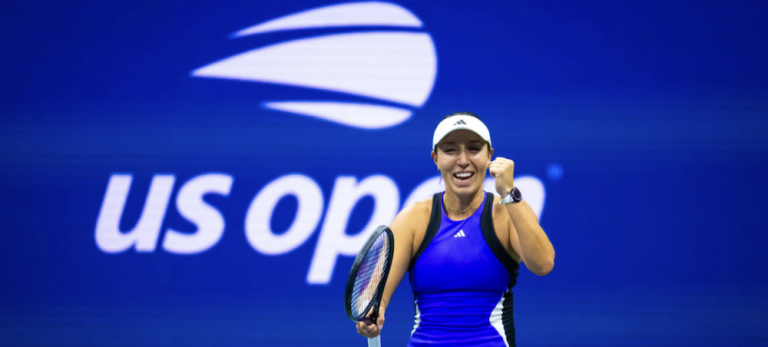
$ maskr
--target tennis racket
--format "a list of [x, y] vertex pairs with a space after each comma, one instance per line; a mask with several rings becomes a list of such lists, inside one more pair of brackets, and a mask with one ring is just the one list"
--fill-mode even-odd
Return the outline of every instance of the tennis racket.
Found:
[[[354, 322], [369, 319], [375, 323], [378, 317], [380, 303], [393, 258], [394, 244], [393, 232], [386, 226], [382, 225], [375, 230], [363, 246], [355, 259], [346, 284], [345, 293], [345, 308], [347, 316]], [[380, 336], [368, 339], [368, 347], [380, 347]], [[370, 311], [370, 317], [366, 318]]]

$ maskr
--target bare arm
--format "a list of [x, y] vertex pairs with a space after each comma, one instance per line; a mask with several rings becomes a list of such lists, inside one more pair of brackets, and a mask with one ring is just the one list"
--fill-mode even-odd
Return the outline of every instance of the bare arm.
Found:
[[363, 321], [357, 323], [357, 329], [360, 334], [367, 337], [374, 337], [379, 335], [383, 326], [385, 319], [385, 312], [389, 304], [389, 302], [395, 290], [399, 285], [405, 273], [408, 269], [413, 249], [414, 226], [420, 224], [415, 221], [416, 217], [414, 211], [416, 204], [401, 211], [392, 223], [390, 227], [394, 235], [394, 245], [393, 260], [382, 297], [379, 312], [379, 316], [376, 323]]
[[512, 226], [516, 232], [517, 240], [515, 240], [514, 234], [510, 232], [510, 239], [515, 250], [518, 253], [528, 269], [537, 275], [543, 276], [549, 273], [554, 266], [554, 249], [546, 234], [540, 226], [537, 217], [532, 209], [524, 200], [518, 203], [511, 203], [504, 205], [506, 210], [510, 217]]
[[[540, 276], [548, 274], [554, 266], [555, 253], [552, 244], [539, 224], [536, 214], [524, 200], [518, 203], [511, 203], [504, 205], [510, 219], [509, 227], [510, 243], [530, 271]], [[489, 163], [490, 174], [496, 179], [496, 190], [504, 198], [513, 187], [514, 161], [504, 158], [498, 157], [493, 161]]]

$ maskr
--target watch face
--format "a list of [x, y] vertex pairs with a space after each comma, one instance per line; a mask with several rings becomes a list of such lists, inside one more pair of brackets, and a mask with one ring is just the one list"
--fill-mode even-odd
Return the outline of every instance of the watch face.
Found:
[[515, 188], [511, 191], [511, 195], [512, 195], [514, 200], [517, 201], [521, 200], [522, 199], [521, 192], [516, 188]]

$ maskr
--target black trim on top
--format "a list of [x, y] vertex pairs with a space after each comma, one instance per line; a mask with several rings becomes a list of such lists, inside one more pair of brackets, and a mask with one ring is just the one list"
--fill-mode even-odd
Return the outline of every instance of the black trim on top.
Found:
[[507, 252], [496, 235], [493, 223], [493, 218], [492, 213], [494, 202], [494, 195], [491, 193], [486, 193], [486, 199], [484, 208], [481, 217], [481, 229], [485, 240], [492, 252], [507, 270], [510, 275], [510, 281], [509, 288], [512, 288], [516, 284], [516, 280], [518, 273], [519, 265]]
[[442, 193], [436, 193], [433, 197], [432, 209], [430, 219], [424, 238], [416, 253], [411, 260], [407, 271], [412, 272], [414, 266], [418, 258], [425, 250], [438, 231], [440, 227], [442, 217], [441, 212], [441, 204]]
[[507, 341], [509, 347], [516, 347], [515, 332], [513, 313], [513, 294], [510, 290], [504, 294], [504, 301], [502, 311], [502, 322]]

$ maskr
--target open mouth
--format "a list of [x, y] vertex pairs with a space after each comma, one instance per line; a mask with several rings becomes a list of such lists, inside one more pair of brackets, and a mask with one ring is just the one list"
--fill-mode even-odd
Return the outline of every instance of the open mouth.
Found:
[[473, 172], [458, 172], [460, 173], [455, 173], [454, 172], [453, 177], [460, 181], [465, 181], [470, 179], [474, 174]]

